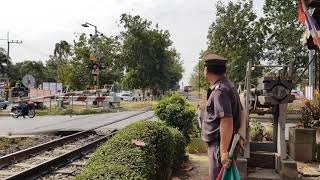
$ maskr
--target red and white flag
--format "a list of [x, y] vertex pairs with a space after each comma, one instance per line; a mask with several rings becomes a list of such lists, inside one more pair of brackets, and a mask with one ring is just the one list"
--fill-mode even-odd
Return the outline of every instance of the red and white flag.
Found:
[[[298, 7], [298, 20], [302, 23], [304, 23], [307, 29], [305, 35], [305, 39], [307, 39], [312, 35], [313, 43], [319, 47], [320, 47], [320, 38], [319, 40], [320, 34], [320, 29], [318, 24], [315, 18], [311, 16], [307, 9], [305, 2], [305, 0], [299, 0]], [[306, 42], [306, 40], [304, 41]]]

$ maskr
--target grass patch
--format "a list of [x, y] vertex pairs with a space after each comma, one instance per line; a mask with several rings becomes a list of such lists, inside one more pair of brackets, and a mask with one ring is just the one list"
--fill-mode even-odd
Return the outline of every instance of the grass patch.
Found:
[[124, 109], [114, 109], [98, 108], [93, 108], [87, 109], [83, 106], [82, 108], [76, 108], [72, 109], [68, 108], [68, 107], [51, 109], [51, 112], [50, 109], [38, 110], [36, 110], [36, 114], [39, 116], [52, 115], [70, 115], [68, 114], [77, 115], [87, 115], [94, 114], [105, 113], [116, 112]]
[[207, 151], [207, 144], [200, 138], [193, 138], [187, 147], [187, 152], [191, 154], [200, 153], [206, 153]]
[[138, 101], [139, 102], [126, 101], [122, 101], [120, 104], [121, 107], [128, 110], [146, 109], [151, 109], [149, 110], [153, 109], [153, 108], [157, 102], [155, 101], [146, 101], [142, 102]]
[[72, 105], [74, 106], [69, 105], [65, 105], [61, 108], [55, 107], [38, 110], [36, 110], [36, 114], [37, 116], [56, 115], [70, 115], [72, 112], [72, 115], [86, 115], [95, 114], [106, 113], [123, 111], [132, 110], [144, 109], [151, 110], [157, 102], [155, 101], [138, 102], [134, 102], [122, 101], [120, 104], [120, 108], [114, 108], [116, 109], [111, 108], [95, 107], [86, 108], [86, 106], [84, 105]]

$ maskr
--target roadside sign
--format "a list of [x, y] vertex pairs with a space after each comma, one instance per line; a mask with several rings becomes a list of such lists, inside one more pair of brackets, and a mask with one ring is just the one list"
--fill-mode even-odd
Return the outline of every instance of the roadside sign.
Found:
[[96, 70], [92, 69], [92, 74], [97, 75], [99, 74], [99, 69], [94, 69]]
[[24, 86], [30, 88], [36, 87], [35, 86], [35, 82], [36, 84], [35, 79], [32, 75], [27, 74], [27, 75], [24, 76], [22, 80]]

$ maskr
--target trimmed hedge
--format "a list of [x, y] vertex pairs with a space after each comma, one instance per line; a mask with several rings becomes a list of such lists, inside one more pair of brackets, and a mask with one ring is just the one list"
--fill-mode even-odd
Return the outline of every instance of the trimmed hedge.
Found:
[[[100, 147], [89, 160], [88, 164], [84, 167], [79, 175], [74, 179], [122, 179], [127, 179], [138, 180], [142, 179], [161, 180], [169, 179], [171, 175], [171, 169], [174, 161], [176, 162], [181, 156], [185, 154], [185, 141], [182, 134], [178, 131], [176, 129], [168, 128], [161, 122], [149, 121], [141, 121], [131, 125], [126, 128], [121, 130], [113, 137]], [[132, 140], [137, 140], [142, 141], [146, 144], [143, 146], [139, 146], [133, 143]]]
[[169, 127], [169, 129], [173, 137], [174, 143], [174, 156], [173, 165], [174, 167], [178, 167], [185, 159], [186, 161], [186, 153], [187, 141], [185, 137], [183, 135], [179, 130], [175, 128]]
[[172, 95], [174, 96], [167, 97], [163, 99], [156, 105], [155, 109], [155, 113], [158, 118], [162, 121], [166, 123], [168, 126], [176, 128], [181, 131], [184, 136], [185, 136], [187, 141], [190, 142], [190, 135], [192, 131], [193, 127], [193, 124], [195, 121], [196, 114], [195, 109], [191, 104], [187, 103], [185, 98], [177, 95]]

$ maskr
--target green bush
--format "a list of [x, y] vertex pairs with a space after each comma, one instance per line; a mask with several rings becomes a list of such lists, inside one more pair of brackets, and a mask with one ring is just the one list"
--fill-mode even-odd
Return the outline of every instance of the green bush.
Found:
[[250, 121], [250, 126], [249, 130], [250, 140], [255, 141], [263, 141], [264, 139], [265, 134], [266, 130], [266, 129], [262, 124], [262, 123], [255, 119], [254, 119]]
[[178, 167], [185, 159], [186, 161], [186, 149], [187, 143], [186, 139], [183, 135], [179, 130], [175, 128], [169, 127], [169, 129], [174, 141], [174, 156], [173, 165], [174, 167]]
[[[174, 150], [176, 145], [174, 142], [175, 137], [163, 123], [152, 121], [141, 121], [136, 123], [135, 123], [120, 131], [97, 150], [89, 160], [88, 164], [83, 169], [76, 179], [145, 179], [160, 180], [170, 178], [171, 170], [175, 153]], [[139, 140], [144, 142], [146, 146], [138, 146], [131, 142], [133, 140]]]
[[193, 106], [186, 102], [186, 99], [182, 97], [177, 95], [173, 95], [173, 96], [165, 98], [158, 103], [155, 108], [155, 113], [158, 118], [162, 121], [163, 121], [169, 126], [176, 128], [181, 131], [188, 141], [190, 141], [190, 134], [192, 130], [193, 126], [193, 122], [195, 121], [195, 117], [196, 115], [195, 110]]
[[200, 138], [192, 138], [190, 143], [189, 144], [187, 148], [187, 152], [191, 154], [200, 153], [206, 153], [207, 151], [207, 144]]

